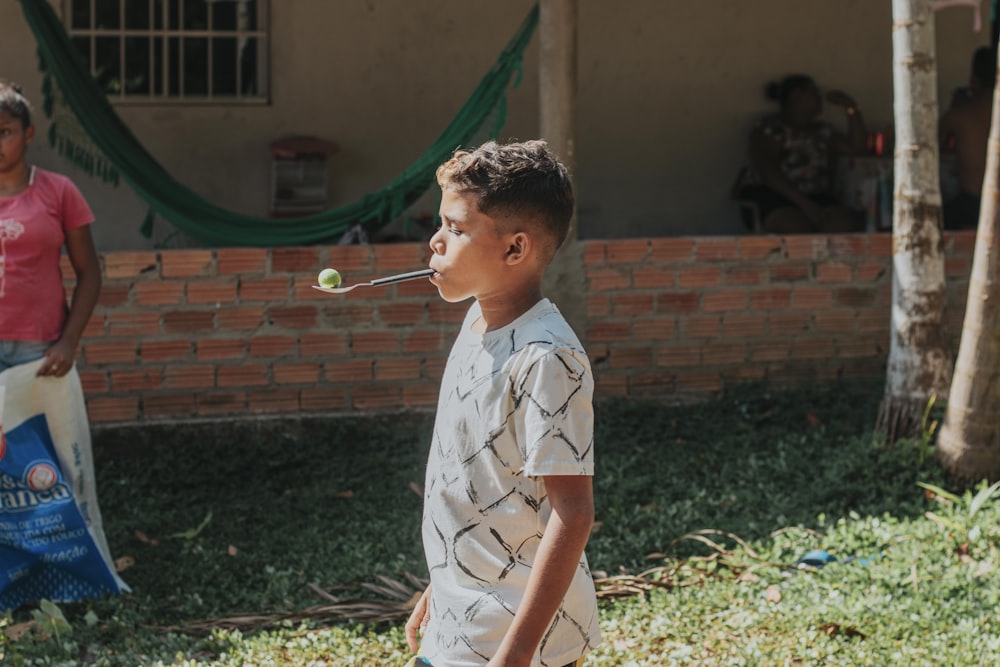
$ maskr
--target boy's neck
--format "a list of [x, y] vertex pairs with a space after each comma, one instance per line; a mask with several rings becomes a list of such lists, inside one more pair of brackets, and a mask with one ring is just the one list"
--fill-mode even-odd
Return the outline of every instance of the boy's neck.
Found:
[[26, 162], [22, 162], [8, 171], [0, 171], [0, 196], [13, 196], [18, 194], [28, 187], [30, 179], [31, 167]]
[[485, 333], [499, 329], [508, 325], [536, 305], [543, 298], [540, 283], [529, 289], [508, 291], [501, 294], [479, 297], [478, 300], [482, 316], [473, 325], [473, 330], [477, 333]]

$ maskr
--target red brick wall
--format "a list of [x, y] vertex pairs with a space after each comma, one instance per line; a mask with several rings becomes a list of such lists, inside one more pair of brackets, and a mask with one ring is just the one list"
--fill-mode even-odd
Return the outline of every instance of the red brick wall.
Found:
[[[585, 254], [588, 290], [587, 348], [594, 365], [600, 395], [680, 397], [715, 391], [750, 379], [780, 386], [832, 380], [841, 377], [882, 377], [887, 356], [891, 293], [891, 235], [871, 235], [726, 237], [642, 239], [587, 243]], [[947, 237], [948, 310], [946, 316], [948, 332], [956, 347], [961, 328], [975, 235], [961, 232]]]
[[[337, 267], [351, 282], [425, 267], [426, 259], [422, 244], [257, 249], [179, 250], [107, 253], [103, 258], [105, 281], [101, 300], [81, 343], [80, 370], [93, 422], [207, 418], [253, 414], [290, 414], [433, 407], [447, 351], [468, 304], [447, 304], [439, 299], [433, 286], [422, 280], [381, 288], [363, 288], [336, 298], [311, 289], [318, 271], [327, 266]], [[882, 235], [633, 239], [585, 242], [588, 318], [583, 338], [594, 365], [599, 397], [618, 395], [684, 398], [752, 379], [787, 385], [847, 376], [881, 376], [888, 347], [891, 237]], [[975, 236], [964, 232], [948, 236], [949, 332], [958, 341]]]

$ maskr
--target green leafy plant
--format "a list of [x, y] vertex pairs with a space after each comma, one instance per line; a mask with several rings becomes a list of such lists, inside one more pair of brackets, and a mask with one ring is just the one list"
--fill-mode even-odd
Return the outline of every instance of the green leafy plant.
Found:
[[171, 534], [170, 537], [189, 541], [197, 538], [212, 520], [212, 511], [209, 510], [198, 526], [187, 530]]
[[63, 612], [58, 605], [48, 600], [44, 599], [40, 601], [38, 609], [32, 610], [31, 614], [33, 619], [37, 624], [40, 630], [54, 636], [58, 642], [62, 636], [72, 634], [73, 628], [67, 620]]
[[992, 533], [998, 533], [996, 523], [990, 520], [980, 520], [983, 508], [1000, 493], [1000, 481], [989, 486], [986, 481], [982, 481], [975, 488], [974, 495], [972, 489], [966, 489], [961, 496], [947, 491], [939, 486], [921, 482], [920, 486], [928, 491], [931, 498], [935, 499], [944, 506], [942, 511], [926, 513], [929, 519], [948, 530], [962, 554], [974, 559], [974, 554], [981, 554], [983, 545], [989, 548], [990, 544], [987, 536]]

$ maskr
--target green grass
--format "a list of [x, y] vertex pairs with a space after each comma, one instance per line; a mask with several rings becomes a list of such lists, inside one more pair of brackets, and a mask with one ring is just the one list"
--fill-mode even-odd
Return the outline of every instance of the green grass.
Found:
[[[990, 496], [933, 494], [917, 482], [948, 488], [921, 441], [886, 448], [873, 446], [870, 433], [880, 392], [875, 385], [832, 385], [821, 389], [770, 393], [750, 387], [711, 403], [676, 408], [625, 401], [601, 404], [597, 409], [597, 527], [587, 549], [593, 570], [619, 576], [668, 565], [674, 588], [602, 603], [603, 644], [587, 665], [986, 665], [1000, 661], [1000, 502]], [[122, 597], [0, 614], [0, 626], [38, 619], [45, 631], [15, 641], [0, 638], [0, 663], [15, 665], [400, 665], [408, 658], [400, 626], [292, 623], [258, 632], [221, 631], [201, 637], [168, 630], [171, 626], [242, 613], [278, 613], [324, 603], [307, 585], [331, 589], [408, 572], [425, 575], [420, 542], [420, 499], [411, 484], [421, 484], [432, 419], [427, 414], [146, 428], [97, 433], [99, 492], [109, 542], [116, 557], [132, 556], [136, 564], [122, 573], [134, 592]], [[721, 535], [719, 552], [682, 535], [713, 528], [747, 540], [754, 554]], [[841, 561], [817, 570], [796, 570], [794, 561], [813, 548], [824, 548]]]

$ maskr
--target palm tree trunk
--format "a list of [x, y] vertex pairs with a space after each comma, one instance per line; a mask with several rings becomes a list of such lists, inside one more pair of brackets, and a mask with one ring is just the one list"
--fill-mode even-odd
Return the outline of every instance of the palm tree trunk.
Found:
[[1000, 86], [994, 88], [992, 119], [977, 236], [959, 352], [944, 421], [937, 443], [937, 455], [942, 464], [954, 477], [966, 481], [988, 478], [991, 482], [1000, 479], [1000, 248], [996, 245], [1000, 234], [1000, 106]]
[[894, 173], [893, 283], [890, 349], [885, 390], [876, 427], [890, 441], [917, 435], [925, 408], [932, 397], [947, 395], [951, 372], [951, 357], [945, 344], [942, 327], [944, 309], [946, 301], [941, 201], [938, 164], [936, 74], [934, 19], [931, 0], [893, 0], [893, 60], [895, 138]]

